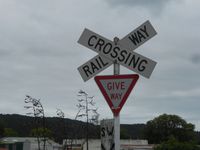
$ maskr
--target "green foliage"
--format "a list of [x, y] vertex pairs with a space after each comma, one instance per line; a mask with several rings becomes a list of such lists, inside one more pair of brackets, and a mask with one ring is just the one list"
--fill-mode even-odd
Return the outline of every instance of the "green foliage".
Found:
[[164, 114], [157, 117], [152, 120], [148, 121], [144, 132], [146, 138], [148, 139], [149, 143], [155, 143], [153, 144], [164, 142], [162, 141], [167, 141], [169, 138], [173, 136], [176, 139], [181, 142], [184, 142], [194, 140], [194, 125], [190, 123], [188, 123], [183, 119], [180, 117], [176, 115], [170, 115]]
[[[27, 137], [32, 135], [30, 134], [32, 129], [36, 128], [35, 124], [34, 123], [35, 118], [33, 117], [20, 115], [14, 114], [0, 114], [0, 122], [3, 122], [4, 127], [9, 128], [11, 128], [16, 131], [20, 137]], [[84, 127], [86, 126], [86, 123], [81, 121], [73, 120], [65, 118], [64, 120], [65, 122], [66, 130], [66, 134], [67, 138], [81, 138], [85, 137]], [[57, 135], [61, 130], [60, 131], [61, 128], [59, 124], [59, 118], [55, 117], [46, 117], [46, 128], [47, 128], [52, 131], [52, 135], [54, 139], [58, 142], [57, 140], [59, 135]], [[98, 138], [100, 134], [99, 133], [99, 126], [92, 125], [88, 128], [90, 128], [89, 133], [89, 137], [92, 138]], [[40, 120], [38, 121], [42, 122], [42, 119], [43, 118], [39, 118]]]
[[127, 130], [124, 128], [120, 128], [120, 139], [128, 139], [129, 138], [128, 134], [129, 135]]
[[144, 139], [143, 133], [144, 127], [145, 129], [145, 124], [130, 124], [132, 125], [128, 124], [121, 124], [120, 127], [120, 133], [121, 131], [120, 135], [122, 139]]
[[154, 150], [200, 150], [200, 146], [199, 148], [196, 143], [192, 142], [180, 142], [173, 137], [172, 137], [167, 141], [162, 143], [154, 148]]
[[199, 146], [200, 144], [200, 131], [196, 131], [198, 132], [195, 132], [196, 140]]
[[31, 136], [38, 137], [46, 137], [51, 138], [52, 136], [52, 131], [46, 128], [43, 129], [42, 127], [38, 128], [35, 128], [31, 130]]
[[4, 136], [4, 126], [2, 122], [0, 122], [0, 138]]
[[5, 128], [4, 131], [4, 136], [7, 137], [17, 137], [18, 135], [18, 134], [14, 129], [10, 128]]
[[[2, 122], [2, 127], [11, 128], [18, 133], [18, 136], [22, 137], [26, 137], [31, 136], [30, 134], [32, 129], [37, 128], [34, 124], [34, 117], [18, 115], [14, 114], [10, 115], [4, 115], [0, 114], [0, 122], [1, 122]], [[83, 122], [69, 119], [65, 118], [64, 121], [66, 128], [66, 138], [84, 138], [85, 136], [84, 127], [87, 125]], [[133, 125], [122, 124], [121, 127], [122, 131], [122, 135], [126, 138], [141, 139], [146, 138], [142, 134], [142, 132], [147, 125], [143, 124], [131, 124]], [[52, 131], [52, 135], [54, 139], [58, 142], [59, 140], [59, 136], [61, 135], [61, 126], [59, 125], [60, 119], [56, 117], [47, 117], [46, 120], [46, 128], [47, 128]], [[89, 138], [99, 138], [100, 132], [99, 126], [94, 125], [90, 125], [89, 128], [90, 128], [89, 133]], [[192, 131], [190, 136], [192, 137], [193, 131], [194, 126], [192, 124], [188, 124], [188, 131], [189, 129]], [[197, 135], [199, 140], [200, 138], [200, 132], [196, 132], [196, 137]], [[63, 141], [61, 140], [60, 140], [61, 143]], [[0, 128], [1, 127], [1, 123], [0, 124]], [[185, 138], [185, 134], [183, 137]], [[150, 130], [149, 133], [151, 133]]]

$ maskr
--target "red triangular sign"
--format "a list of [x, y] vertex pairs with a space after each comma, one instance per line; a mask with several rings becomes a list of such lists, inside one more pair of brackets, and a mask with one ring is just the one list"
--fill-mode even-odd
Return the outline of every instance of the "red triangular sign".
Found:
[[100, 76], [96, 76], [95, 79], [96, 82], [103, 95], [112, 111], [115, 116], [117, 116], [122, 108], [132, 90], [136, 83], [139, 78], [139, 75], [135, 74], [130, 74], [132, 75], [116, 75]]

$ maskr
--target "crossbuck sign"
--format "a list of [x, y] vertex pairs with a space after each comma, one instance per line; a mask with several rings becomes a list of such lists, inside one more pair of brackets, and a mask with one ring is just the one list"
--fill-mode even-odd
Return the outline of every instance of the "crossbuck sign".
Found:
[[79, 72], [85, 82], [111, 65], [115, 62], [131, 70], [136, 72], [141, 75], [147, 78], [149, 78], [155, 67], [156, 63], [156, 62], [152, 60], [133, 51], [135, 49], [157, 34], [155, 30], [149, 21], [146, 21], [141, 25], [123, 38], [117, 44], [110, 40], [109, 40], [102, 36], [88, 29], [85, 29], [80, 37], [78, 41], [78, 43], [100, 54], [96, 56], [78, 68]]

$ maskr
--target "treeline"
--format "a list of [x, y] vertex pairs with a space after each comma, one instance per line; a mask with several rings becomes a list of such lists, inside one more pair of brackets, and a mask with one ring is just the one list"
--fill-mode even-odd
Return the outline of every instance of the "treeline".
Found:
[[[70, 139], [71, 138], [85, 138], [86, 133], [85, 127], [86, 129], [86, 123], [81, 121], [73, 120], [65, 118], [66, 119], [62, 119], [58, 117], [46, 117], [45, 120], [45, 127], [51, 131], [51, 135], [54, 140], [59, 141], [63, 138], [63, 133], [65, 133], [65, 137]], [[15, 135], [21, 137], [28, 137], [32, 136], [31, 133], [32, 129], [35, 129], [34, 122], [35, 117], [26, 116], [22, 115], [14, 114], [0, 114], [0, 122], [3, 126], [3, 127], [7, 129], [11, 129], [10, 132], [12, 133], [6, 133], [9, 134], [4, 136], [10, 136]], [[138, 139], [143, 137], [143, 136], [142, 132], [145, 126], [145, 124], [138, 124], [128, 125], [125, 124], [121, 125], [121, 138], [127, 138]], [[100, 138], [100, 126], [98, 125], [89, 124], [89, 128], [88, 135], [89, 133], [89, 138], [96, 138], [94, 139]]]
[[[165, 122], [163, 124], [163, 120], [169, 121], [168, 115], [161, 115], [161, 116], [151, 121], [148, 121], [147, 124], [122, 124], [121, 127], [121, 134], [120, 132], [121, 139], [148, 139], [150, 143], [159, 143], [168, 139], [165, 139], [172, 136], [176, 137], [176, 134], [181, 137], [186, 137], [187, 132], [180, 131], [179, 126], [177, 129], [173, 127], [172, 129], [162, 126], [169, 123]], [[61, 143], [63, 139], [76, 139], [85, 138], [86, 132], [86, 123], [81, 121], [64, 118], [54, 117], [45, 117], [45, 126], [51, 133], [50, 137], [57, 142]], [[15, 114], [0, 114], [0, 136], [12, 136], [25, 137], [29, 137], [33, 136], [31, 133], [33, 129], [35, 129], [34, 117], [27, 116]], [[98, 125], [89, 124], [89, 128], [88, 132], [89, 138], [93, 138], [95, 139], [100, 138], [100, 126]], [[193, 132], [193, 124], [187, 124], [186, 128], [189, 129], [190, 133], [194, 133], [198, 143], [200, 144], [200, 132], [195, 131]], [[179, 119], [172, 121], [176, 124], [180, 124], [178, 120], [182, 120], [178, 118]], [[3, 129], [7, 132], [3, 134]], [[161, 141], [157, 141], [163, 138], [165, 138]], [[158, 133], [154, 136], [151, 136], [156, 133]], [[157, 124], [153, 124], [155, 121]], [[158, 129], [158, 125], [160, 126]], [[157, 140], [154, 138], [158, 138]]]

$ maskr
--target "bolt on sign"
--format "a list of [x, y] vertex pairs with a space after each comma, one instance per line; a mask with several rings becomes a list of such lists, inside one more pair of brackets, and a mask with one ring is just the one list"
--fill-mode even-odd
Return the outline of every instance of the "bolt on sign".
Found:
[[139, 78], [139, 75], [135, 74], [130, 74], [132, 75], [116, 75], [100, 76], [96, 76], [95, 79], [96, 82], [103, 95], [109, 106], [115, 116], [118, 116], [119, 113], [126, 101], [132, 90]]
[[114, 140], [114, 119], [104, 119], [106, 120], [101, 120], [100, 124], [101, 130], [100, 129], [101, 133], [101, 150], [114, 150], [114, 145], [115, 147]]
[[141, 75], [147, 78], [149, 78], [154, 69], [156, 65], [156, 62], [152, 60], [133, 51], [134, 50], [141, 45], [157, 34], [155, 30], [149, 21], [147, 21], [141, 25], [137, 28], [131, 32], [122, 39], [117, 44], [94, 32], [88, 29], [85, 29], [80, 37], [78, 41], [78, 43], [100, 54], [96, 56], [79, 67], [78, 66], [78, 70], [80, 74], [84, 81], [88, 80], [105, 69], [107, 68], [115, 62], [131, 70], [136, 72]]

